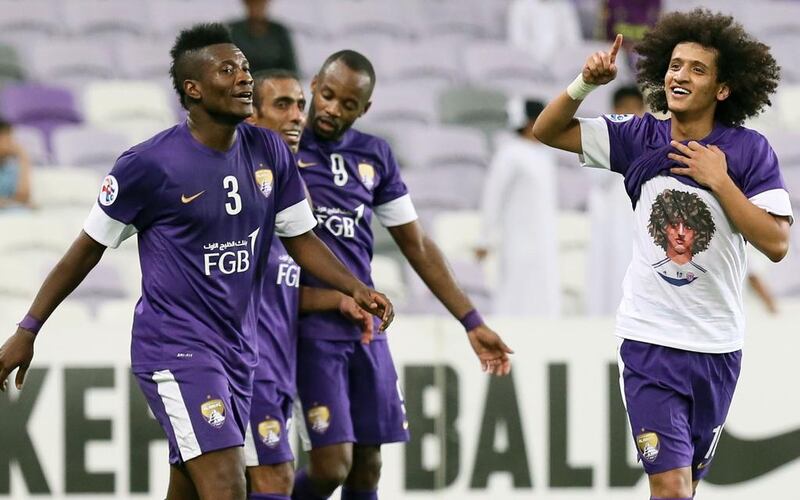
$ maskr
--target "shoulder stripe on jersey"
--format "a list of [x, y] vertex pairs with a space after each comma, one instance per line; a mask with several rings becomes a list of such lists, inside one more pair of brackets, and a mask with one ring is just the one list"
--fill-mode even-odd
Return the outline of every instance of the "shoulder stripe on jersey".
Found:
[[668, 257], [666, 257], [651, 266], [655, 268], [658, 267], [669, 261], [671, 259]]
[[704, 273], [707, 273], [707, 270], [694, 262], [695, 261], [690, 261], [690, 264], [694, 266], [696, 268]]

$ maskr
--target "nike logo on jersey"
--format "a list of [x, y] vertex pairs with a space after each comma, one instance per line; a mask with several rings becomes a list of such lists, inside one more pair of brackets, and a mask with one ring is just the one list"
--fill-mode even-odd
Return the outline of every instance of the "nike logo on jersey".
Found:
[[316, 162], [305, 162], [301, 160], [298, 159], [297, 162], [298, 167], [303, 168], [307, 168], [313, 166], [317, 164]]
[[181, 197], [181, 201], [184, 205], [190, 203], [205, 193], [206, 192], [205, 190], [191, 196], [182, 195]]

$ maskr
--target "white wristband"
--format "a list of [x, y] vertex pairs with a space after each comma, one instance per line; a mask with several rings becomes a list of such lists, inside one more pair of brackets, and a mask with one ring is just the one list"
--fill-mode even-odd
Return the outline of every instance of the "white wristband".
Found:
[[598, 85], [586, 83], [580, 73], [571, 84], [567, 87], [566, 91], [570, 98], [574, 100], [584, 100], [590, 92], [596, 89]]

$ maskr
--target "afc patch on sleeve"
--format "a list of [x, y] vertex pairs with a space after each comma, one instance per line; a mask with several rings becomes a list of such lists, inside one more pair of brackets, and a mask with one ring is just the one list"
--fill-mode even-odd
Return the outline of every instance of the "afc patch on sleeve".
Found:
[[98, 199], [101, 205], [105, 206], [109, 206], [114, 203], [119, 193], [119, 186], [116, 178], [112, 175], [105, 176]]
[[605, 114], [609, 121], [616, 123], [620, 123], [628, 121], [632, 119], [636, 115], [630, 114]]

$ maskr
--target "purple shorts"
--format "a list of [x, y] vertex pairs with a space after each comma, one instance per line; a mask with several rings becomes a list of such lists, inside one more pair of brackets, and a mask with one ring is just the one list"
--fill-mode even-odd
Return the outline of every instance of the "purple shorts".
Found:
[[374, 341], [365, 346], [358, 341], [340, 341], [300, 338], [298, 346], [298, 391], [302, 404], [306, 430], [313, 448], [348, 442], [369, 445], [408, 441], [409, 435], [404, 402], [397, 375], [386, 340]]
[[291, 429], [293, 397], [279, 390], [274, 382], [260, 380], [256, 380], [253, 385], [253, 396], [251, 402], [250, 418], [245, 438], [245, 451], [246, 465], [250, 467], [264, 465], [274, 465], [289, 462], [293, 462], [294, 458], [289, 441], [289, 433]]
[[249, 409], [249, 388], [237, 388], [219, 368], [206, 366], [192, 366], [148, 372], [137, 372], [135, 375], [151, 410], [167, 436], [170, 464], [177, 465], [188, 461], [202, 454], [244, 444], [245, 426]]
[[691, 467], [693, 480], [699, 480], [708, 473], [729, 410], [741, 367], [741, 351], [722, 354], [712, 354], [687, 351], [625, 339], [619, 346], [620, 383], [639, 457], [647, 474], [654, 474], [684, 467]]

